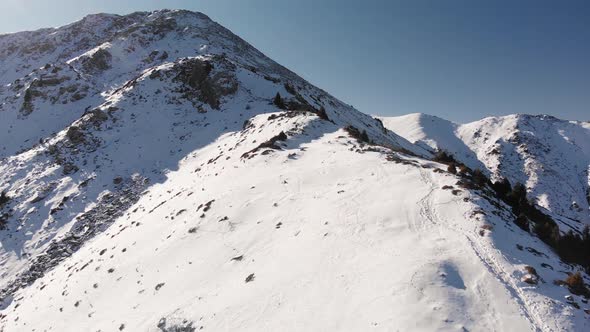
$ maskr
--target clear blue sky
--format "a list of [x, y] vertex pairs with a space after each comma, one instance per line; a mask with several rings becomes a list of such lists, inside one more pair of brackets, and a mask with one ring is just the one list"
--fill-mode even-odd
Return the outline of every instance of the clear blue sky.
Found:
[[201, 11], [242, 37], [275, 60], [344, 101], [366, 113], [388, 115], [423, 112], [463, 122], [491, 115], [515, 113], [545, 113], [568, 119], [590, 120], [590, 0], [546, 1], [541, 0], [495, 1], [448, 0], [444, 1], [344, 0], [189, 0], [167, 1], [139, 0], [0, 0], [0, 33], [62, 25], [76, 20], [89, 13], [104, 12], [119, 13], [166, 8], [180, 8]]

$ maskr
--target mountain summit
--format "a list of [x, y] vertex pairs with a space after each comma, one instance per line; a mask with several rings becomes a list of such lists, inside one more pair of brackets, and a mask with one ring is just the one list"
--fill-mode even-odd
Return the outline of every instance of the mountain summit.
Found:
[[[549, 199], [530, 205], [521, 201], [556, 187], [557, 177], [546, 176], [533, 187], [527, 167], [522, 174], [494, 164], [494, 158], [482, 158], [494, 143], [473, 134], [457, 137], [458, 125], [436, 118], [429, 128], [421, 116], [404, 120], [405, 125], [396, 127], [394, 120], [373, 118], [352, 108], [278, 64], [203, 14], [171, 9], [125, 15], [96, 14], [64, 27], [0, 35], [0, 331], [148, 331], [315, 330], [323, 331], [458, 330], [589, 330], [588, 281], [582, 262], [543, 238], [535, 225], [553, 225], [545, 218], [579, 218], [578, 233], [589, 222]], [[495, 186], [496, 175], [527, 182], [528, 192], [520, 192], [517, 204]], [[563, 133], [588, 156], [584, 130], [562, 126]], [[519, 124], [519, 138], [532, 142], [546, 127]], [[560, 219], [552, 238], [560, 243], [568, 231]], [[505, 126], [484, 118], [491, 135]], [[547, 153], [546, 159], [530, 158], [546, 168], [556, 157]], [[453, 153], [454, 162], [440, 157], [440, 147]], [[527, 148], [531, 155], [540, 156], [536, 143]], [[578, 172], [584, 160], [567, 170]], [[512, 159], [509, 149], [497, 152]]]

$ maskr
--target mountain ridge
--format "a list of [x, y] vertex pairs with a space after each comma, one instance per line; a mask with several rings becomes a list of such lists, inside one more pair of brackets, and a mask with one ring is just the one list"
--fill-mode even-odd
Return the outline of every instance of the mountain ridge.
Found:
[[[531, 194], [539, 201], [539, 205], [567, 218], [578, 220], [579, 227], [573, 227], [578, 231], [590, 222], [588, 200], [588, 167], [590, 152], [590, 124], [581, 121], [561, 120], [555, 117], [546, 115], [536, 115], [516, 114], [507, 116], [491, 117], [465, 124], [454, 124], [429, 116], [414, 115], [400, 117], [382, 118], [386, 126], [410, 140], [432, 149], [448, 150], [468, 166], [486, 171], [496, 180], [505, 177], [513, 183], [519, 182], [527, 185]], [[450, 124], [443, 130], [438, 130], [446, 124]], [[567, 191], [575, 194], [568, 195]]]
[[[88, 16], [83, 23], [105, 28], [96, 36], [69, 34], [73, 25], [30, 33], [32, 45], [50, 45], [32, 49], [26, 44], [0, 54], [0, 73], [7, 78], [0, 90], [0, 141], [5, 142], [0, 153], [0, 190], [9, 197], [0, 206], [0, 330], [141, 330], [156, 331], [309, 329], [314, 330], [475, 330], [512, 329], [551, 331], [588, 329], [590, 309], [583, 294], [572, 293], [566, 284], [553, 284], [578, 272], [580, 267], [563, 262], [550, 247], [515, 224], [512, 210], [487, 187], [473, 187], [474, 173], [456, 174], [446, 171], [446, 165], [431, 160], [434, 149], [386, 128], [392, 124], [359, 112], [281, 66], [204, 15], [166, 10], [122, 16]], [[0, 51], [10, 37], [0, 37]], [[118, 19], [122, 28], [109, 26]]]

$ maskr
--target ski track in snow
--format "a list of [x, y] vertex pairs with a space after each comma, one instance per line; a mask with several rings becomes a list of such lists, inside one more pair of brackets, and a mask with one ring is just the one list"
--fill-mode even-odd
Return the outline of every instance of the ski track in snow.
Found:
[[[497, 280], [501, 282], [508, 291], [513, 294], [513, 298], [520, 308], [523, 314], [531, 324], [531, 329], [535, 331], [547, 331], [549, 328], [530, 306], [527, 302], [524, 295], [508, 276], [508, 275], [495, 260], [492, 254], [479, 242], [477, 237], [455, 226], [451, 223], [440, 220], [438, 214], [433, 206], [433, 195], [435, 188], [439, 188], [440, 184], [435, 182], [430, 173], [420, 169], [420, 176], [422, 181], [431, 188], [427, 195], [423, 198], [419, 200], [420, 210], [420, 215], [432, 225], [439, 225], [439, 227], [447, 227], [459, 234], [462, 234], [469, 243], [472, 250], [492, 275], [496, 276]], [[487, 297], [485, 292], [480, 292], [481, 297]], [[421, 231], [428, 231], [427, 227], [423, 227]]]

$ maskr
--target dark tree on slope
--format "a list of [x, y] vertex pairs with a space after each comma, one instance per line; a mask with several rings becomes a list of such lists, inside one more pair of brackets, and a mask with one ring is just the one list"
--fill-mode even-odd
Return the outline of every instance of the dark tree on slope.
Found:
[[516, 183], [514, 187], [512, 189], [506, 196], [506, 198], [510, 204], [510, 205], [514, 206], [518, 206], [523, 205], [526, 201], [527, 203], [526, 193], [527, 195], [526, 187], [521, 183]]
[[277, 92], [276, 96], [274, 97], [273, 104], [279, 108], [280, 109], [285, 109], [285, 104], [280, 94], [280, 93]]
[[5, 230], [7, 228], [8, 220], [8, 214], [4, 213], [6, 214], [0, 214], [0, 230]]
[[442, 163], [447, 163], [445, 164], [452, 163], [456, 163], [456, 161], [452, 154], [451, 154], [444, 150], [440, 150], [438, 151], [437, 151], [433, 158], [434, 161]]
[[317, 113], [316, 113], [320, 119], [327, 120], [325, 121], [330, 121], [329, 117], [328, 116], [324, 107], [322, 105], [320, 109]]
[[2, 191], [0, 194], [0, 207], [4, 206], [10, 199], [6, 193], [7, 192]]
[[476, 186], [480, 188], [484, 187], [488, 180], [484, 173], [481, 170], [477, 169], [473, 171], [472, 175], [472, 179]]
[[450, 163], [447, 169], [448, 172], [454, 174], [458, 173], [457, 172], [457, 171], [456, 167], [454, 163]]
[[[0, 211], [0, 230], [5, 230], [8, 223], [8, 214], [6, 213], [2, 213], [2, 211]], [[2, 191], [0, 194], [0, 209], [9, 202], [10, 198], [6, 193], [7, 192]]]
[[526, 216], [532, 223], [532, 229], [542, 241], [555, 248], [556, 247], [560, 237], [559, 228], [555, 221], [549, 216], [537, 208], [534, 203], [528, 201], [526, 187], [521, 183], [517, 183], [505, 197], [501, 197], [512, 207], [512, 212], [519, 217], [518, 222], [522, 221], [521, 215]]
[[498, 195], [502, 198], [506, 198], [507, 194], [512, 191], [512, 188], [510, 183], [508, 179], [506, 178], [502, 178], [501, 180], [492, 184], [492, 187]]
[[583, 231], [581, 236], [572, 232], [571, 230], [560, 237], [557, 243], [557, 251], [562, 258], [567, 262], [573, 263], [577, 263], [583, 266], [588, 270], [590, 270], [590, 229], [587, 225]]
[[580, 272], [576, 272], [576, 273], [571, 274], [566, 278], [565, 282], [572, 293], [578, 295], [582, 295], [586, 297], [590, 297], [590, 292], [586, 286], [585, 286], [583, 278]]
[[32, 100], [33, 95], [30, 88], [27, 88], [24, 95], [24, 102], [26, 103], [30, 103]]
[[369, 143], [370, 141], [369, 137], [366, 131], [367, 130], [363, 130], [361, 133], [360, 138], [361, 141]]
[[521, 213], [515, 220], [516, 225], [527, 232], [531, 231], [530, 230], [529, 225], [529, 221], [527, 217], [523, 214]]

